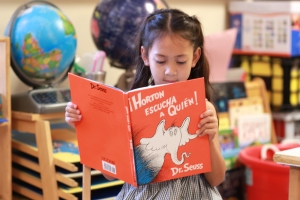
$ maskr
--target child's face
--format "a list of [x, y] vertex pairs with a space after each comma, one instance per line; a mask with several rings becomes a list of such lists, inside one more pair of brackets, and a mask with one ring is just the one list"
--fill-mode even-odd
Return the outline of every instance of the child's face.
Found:
[[196, 64], [200, 57], [201, 53], [200, 47], [193, 53], [193, 47], [191, 43], [187, 40], [177, 35], [167, 35], [160, 38], [157, 38], [154, 42], [152, 48], [149, 49], [148, 56], [144, 47], [141, 47], [141, 54], [146, 66], [149, 66], [155, 83], [156, 85], [170, 83], [187, 80], [190, 74], [191, 68], [195, 67]]

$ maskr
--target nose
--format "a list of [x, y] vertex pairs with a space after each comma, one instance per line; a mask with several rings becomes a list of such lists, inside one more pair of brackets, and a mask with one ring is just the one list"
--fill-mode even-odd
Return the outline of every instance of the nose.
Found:
[[165, 74], [168, 75], [172, 76], [177, 75], [177, 69], [175, 65], [169, 64], [171, 65], [166, 66]]

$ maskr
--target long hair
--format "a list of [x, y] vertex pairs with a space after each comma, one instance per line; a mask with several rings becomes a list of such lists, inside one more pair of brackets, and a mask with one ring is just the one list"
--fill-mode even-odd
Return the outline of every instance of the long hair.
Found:
[[149, 67], [144, 65], [141, 54], [141, 45], [145, 48], [147, 53], [148, 53], [154, 42], [157, 38], [164, 36], [168, 34], [177, 34], [185, 39], [190, 41], [193, 46], [194, 52], [199, 46], [201, 50], [201, 56], [196, 65], [192, 68], [188, 79], [193, 79], [197, 78], [204, 77], [205, 81], [206, 93], [206, 98], [211, 101], [211, 97], [209, 88], [212, 88], [209, 81], [209, 64], [205, 55], [204, 42], [204, 38], [200, 21], [194, 16], [190, 16], [181, 11], [177, 9], [162, 9], [154, 12], [144, 19], [135, 37], [136, 41], [135, 46], [136, 46], [134, 54], [136, 59], [134, 65], [136, 68], [136, 72], [130, 89], [134, 89], [147, 86], [150, 84], [154, 84], [151, 72]]

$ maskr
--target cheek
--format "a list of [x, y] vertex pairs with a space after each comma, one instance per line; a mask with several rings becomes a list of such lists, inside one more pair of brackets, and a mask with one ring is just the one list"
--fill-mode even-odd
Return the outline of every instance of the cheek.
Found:
[[184, 69], [181, 69], [180, 74], [179, 72], [180, 76], [179, 78], [181, 82], [182, 81], [183, 81], [188, 79], [191, 71], [191, 69], [192, 68], [188, 67]]
[[159, 72], [159, 73], [163, 71], [164, 70], [163, 67], [159, 66], [156, 62], [150, 62], [150, 66], [149, 66], [152, 73], [154, 73], [155, 71], [155, 73]]

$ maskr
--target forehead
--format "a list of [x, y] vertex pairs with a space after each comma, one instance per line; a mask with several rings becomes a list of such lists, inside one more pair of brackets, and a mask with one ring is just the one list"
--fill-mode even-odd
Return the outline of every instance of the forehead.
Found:
[[165, 34], [167, 35], [163, 35], [155, 39], [152, 46], [149, 50], [150, 52], [148, 53], [153, 53], [170, 52], [170, 53], [175, 51], [184, 53], [189, 52], [194, 49], [190, 41], [184, 38], [177, 34]]

